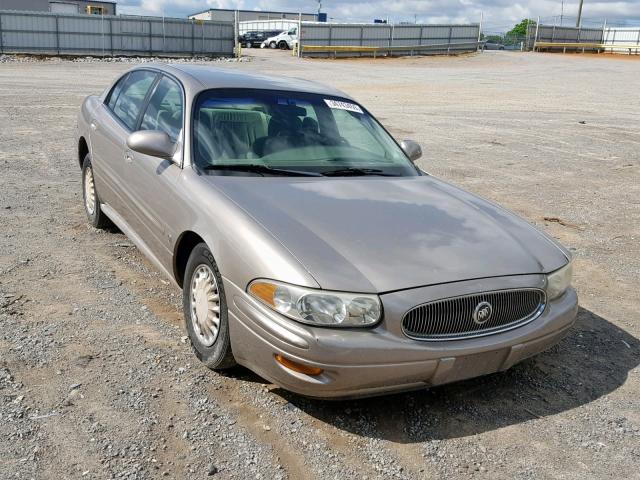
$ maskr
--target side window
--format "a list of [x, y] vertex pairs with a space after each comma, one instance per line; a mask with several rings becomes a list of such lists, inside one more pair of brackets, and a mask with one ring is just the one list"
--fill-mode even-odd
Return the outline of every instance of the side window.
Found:
[[164, 76], [163, 76], [152, 95], [142, 119], [140, 130], [160, 130], [168, 134], [174, 143], [178, 138], [183, 125], [183, 101], [182, 92], [177, 83]]
[[108, 100], [107, 105], [109, 109], [113, 110], [114, 106], [123, 87], [129, 75], [130, 74], [126, 74], [119, 80], [110, 92]]
[[131, 72], [127, 78], [118, 96], [113, 105], [112, 110], [115, 115], [131, 130], [135, 129], [138, 116], [142, 107], [143, 102], [149, 89], [157, 76], [154, 72], [140, 70]]

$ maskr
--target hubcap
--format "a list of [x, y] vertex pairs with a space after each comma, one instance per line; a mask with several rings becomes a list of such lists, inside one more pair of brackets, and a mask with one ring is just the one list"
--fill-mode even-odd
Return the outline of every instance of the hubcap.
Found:
[[220, 325], [220, 301], [218, 285], [212, 270], [209, 266], [204, 264], [197, 267], [192, 277], [190, 294], [191, 318], [192, 325], [200, 343], [207, 347], [213, 345], [217, 338]]
[[87, 168], [85, 172], [84, 183], [85, 203], [85, 207], [89, 215], [93, 215], [95, 211], [95, 204], [96, 200], [94, 180], [91, 168]]

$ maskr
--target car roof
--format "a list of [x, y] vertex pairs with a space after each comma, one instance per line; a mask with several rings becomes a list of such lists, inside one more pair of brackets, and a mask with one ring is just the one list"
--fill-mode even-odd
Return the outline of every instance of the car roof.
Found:
[[[218, 88], [260, 89], [310, 93], [350, 98], [350, 96], [332, 87], [311, 81], [278, 75], [266, 75], [252, 74], [204, 65], [182, 64], [147, 64], [147, 66], [166, 72], [178, 78], [183, 84], [190, 94], [194, 95], [203, 90]], [[146, 68], [142, 64], [139, 68]]]

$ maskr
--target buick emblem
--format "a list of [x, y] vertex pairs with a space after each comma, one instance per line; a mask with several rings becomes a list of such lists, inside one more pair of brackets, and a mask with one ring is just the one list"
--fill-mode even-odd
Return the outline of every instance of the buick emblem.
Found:
[[488, 321], [489, 321], [492, 316], [493, 310], [492, 306], [489, 302], [483, 301], [476, 306], [473, 312], [472, 318], [474, 322], [478, 325], [482, 325]]

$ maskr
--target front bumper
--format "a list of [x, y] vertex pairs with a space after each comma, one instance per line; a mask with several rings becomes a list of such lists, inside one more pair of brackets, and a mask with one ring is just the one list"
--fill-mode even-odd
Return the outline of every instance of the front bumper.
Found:
[[[469, 282], [414, 289], [381, 296], [386, 313], [383, 322], [371, 329], [337, 329], [314, 327], [300, 324], [277, 314], [255, 301], [241, 289], [225, 279], [225, 288], [228, 303], [232, 349], [237, 361], [272, 382], [286, 389], [308, 397], [339, 398], [371, 396], [438, 385], [506, 370], [517, 363], [554, 345], [564, 337], [575, 320], [578, 302], [576, 292], [571, 288], [561, 297], [548, 303], [542, 315], [532, 322], [513, 330], [484, 337], [442, 342], [429, 342], [412, 340], [402, 334], [400, 327], [401, 316], [411, 307], [433, 299], [495, 289], [539, 286], [542, 277], [533, 275]], [[292, 371], [275, 361], [274, 354], [280, 354], [292, 360], [323, 369], [322, 375], [312, 376]]]

